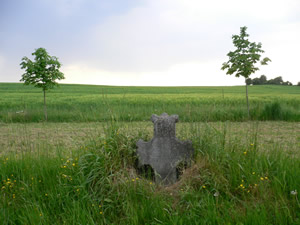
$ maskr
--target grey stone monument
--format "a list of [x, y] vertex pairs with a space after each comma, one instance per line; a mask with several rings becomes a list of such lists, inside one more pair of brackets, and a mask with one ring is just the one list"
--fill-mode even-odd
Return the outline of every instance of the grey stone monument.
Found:
[[180, 141], [176, 138], [175, 131], [175, 123], [178, 122], [178, 115], [172, 115], [170, 116], [166, 113], [164, 113], [159, 116], [155, 115], [156, 114], [152, 115], [151, 120], [154, 124], [154, 137], [151, 141], [147, 142], [140, 140], [137, 143], [137, 153], [140, 166], [145, 165], [149, 165], [153, 168], [155, 175], [155, 182], [166, 185], [172, 184], [177, 181], [177, 177], [176, 168], [179, 163], [186, 162], [184, 163], [189, 164], [194, 151], [192, 145], [192, 141]]

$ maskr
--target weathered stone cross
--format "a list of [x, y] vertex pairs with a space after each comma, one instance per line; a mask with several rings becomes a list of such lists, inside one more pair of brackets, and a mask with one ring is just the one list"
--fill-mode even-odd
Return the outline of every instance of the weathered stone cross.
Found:
[[184, 162], [189, 163], [194, 151], [192, 147], [191, 141], [186, 141], [182, 142], [177, 139], [175, 133], [175, 123], [178, 122], [178, 115], [173, 115], [169, 116], [166, 112], [160, 115], [162, 116], [152, 115], [151, 119], [154, 124], [154, 137], [151, 141], [147, 142], [140, 140], [137, 143], [138, 148], [137, 153], [140, 165], [150, 165], [153, 169], [155, 173], [155, 181], [162, 184], [166, 185], [175, 183], [177, 179], [176, 168], [180, 162]]

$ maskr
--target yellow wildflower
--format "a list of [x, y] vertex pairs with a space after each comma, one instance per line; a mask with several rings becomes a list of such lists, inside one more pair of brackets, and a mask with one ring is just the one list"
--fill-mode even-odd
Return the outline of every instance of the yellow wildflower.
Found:
[[204, 189], [207, 187], [204, 185], [201, 187]]

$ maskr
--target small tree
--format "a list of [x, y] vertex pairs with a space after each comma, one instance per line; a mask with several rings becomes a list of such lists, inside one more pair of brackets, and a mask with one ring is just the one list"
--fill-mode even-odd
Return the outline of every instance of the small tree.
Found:
[[[259, 68], [255, 66], [258, 61], [260, 61], [261, 56], [260, 54], [265, 52], [261, 49], [262, 45], [261, 43], [256, 44], [255, 42], [250, 42], [247, 38], [249, 35], [246, 33], [247, 27], [240, 27], [240, 35], [233, 35], [232, 37], [234, 46], [237, 48], [234, 52], [230, 51], [227, 55], [229, 58], [228, 62], [223, 62], [222, 70], [227, 70], [226, 75], [230, 75], [234, 74], [237, 77], [243, 76], [245, 79], [246, 87], [246, 99], [247, 101], [248, 119], [250, 115], [249, 108], [247, 81], [246, 83], [247, 78], [249, 78], [251, 74], [259, 70]], [[261, 65], [267, 65], [268, 61], [272, 61], [267, 57], [261, 60]]]
[[60, 80], [65, 78], [63, 73], [59, 71], [61, 64], [58, 60], [58, 58], [54, 56], [49, 56], [45, 48], [38, 48], [32, 55], [36, 56], [32, 62], [29, 58], [25, 57], [22, 58], [21, 69], [25, 69], [26, 72], [22, 75], [22, 79], [19, 81], [24, 81], [24, 85], [33, 85], [36, 87], [42, 88], [44, 95], [44, 111], [45, 119], [47, 122], [47, 116], [46, 95], [46, 91], [53, 88], [58, 84], [55, 80]]
[[259, 77], [260, 83], [262, 85], [263, 85], [267, 83], [267, 77], [265, 75], [261, 75], [260, 79]]

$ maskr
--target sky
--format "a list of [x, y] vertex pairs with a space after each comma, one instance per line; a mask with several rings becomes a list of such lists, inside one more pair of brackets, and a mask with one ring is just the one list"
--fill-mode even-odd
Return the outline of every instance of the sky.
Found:
[[262, 48], [265, 52], [261, 57], [268, 57], [273, 61], [266, 66], [259, 66], [260, 70], [251, 75], [251, 79], [265, 74], [268, 79], [282, 76], [284, 81], [289, 81], [296, 85], [300, 80], [299, 58], [300, 48], [300, 0], [141, 0], [0, 0], [0, 82], [19, 82], [24, 71], [20, 67], [22, 57], [26, 56], [33, 59], [31, 54], [39, 47], [45, 48], [51, 56], [56, 56], [62, 64], [61, 70], [66, 78], [59, 83], [140, 86], [221, 86], [244, 85], [244, 79], [226, 75], [226, 71], [221, 71], [222, 63], [228, 61], [227, 53], [235, 49], [232, 43], [232, 35], [240, 33], [240, 27], [247, 26], [250, 42], [262, 42]]

